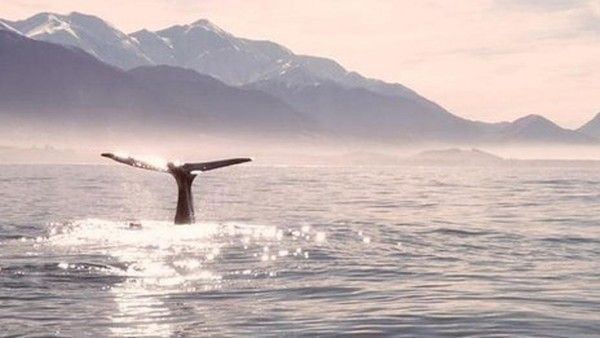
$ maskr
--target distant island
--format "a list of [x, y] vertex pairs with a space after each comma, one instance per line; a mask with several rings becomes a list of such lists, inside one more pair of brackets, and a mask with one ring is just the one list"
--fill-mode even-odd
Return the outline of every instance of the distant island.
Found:
[[443, 164], [462, 164], [466, 165], [473, 164], [497, 164], [505, 160], [501, 157], [478, 149], [465, 150], [457, 148], [450, 148], [452, 149], [433, 150], [423, 151], [408, 158], [411, 162], [417, 162]]

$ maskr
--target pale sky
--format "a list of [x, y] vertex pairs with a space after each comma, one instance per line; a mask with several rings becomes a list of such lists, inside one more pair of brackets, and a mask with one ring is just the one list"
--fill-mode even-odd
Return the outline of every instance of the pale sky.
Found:
[[297, 53], [331, 57], [347, 68], [367, 76], [404, 84], [462, 117], [487, 121], [512, 120], [526, 114], [543, 114], [565, 127], [577, 127], [600, 111], [600, 0], [462, 0], [458, 1], [436, 0], [251, 0], [1, 0], [0, 17], [11, 20], [21, 19], [42, 11], [62, 13], [77, 11], [100, 16], [125, 32], [131, 32], [142, 28], [159, 29], [175, 24], [183, 24], [206, 18], [227, 31], [242, 37], [271, 40], [284, 45]]

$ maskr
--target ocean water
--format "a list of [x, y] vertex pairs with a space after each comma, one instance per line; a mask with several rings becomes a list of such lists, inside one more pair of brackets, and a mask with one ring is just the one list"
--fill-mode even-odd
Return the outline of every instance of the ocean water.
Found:
[[[168, 175], [119, 166], [4, 166], [0, 166], [0, 336], [116, 337], [287, 336], [502, 337], [600, 337], [600, 170], [583, 166], [555, 167], [282, 167], [237, 166], [203, 174], [194, 184], [198, 224], [173, 226], [176, 189], [174, 180]], [[130, 221], [141, 221], [141, 229], [129, 229]]]

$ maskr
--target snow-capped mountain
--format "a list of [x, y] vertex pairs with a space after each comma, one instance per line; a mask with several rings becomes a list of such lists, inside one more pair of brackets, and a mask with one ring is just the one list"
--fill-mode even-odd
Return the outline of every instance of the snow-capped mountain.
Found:
[[141, 51], [136, 41], [98, 17], [73, 12], [67, 15], [62, 15], [51, 13], [40, 13], [24, 20], [8, 23], [8, 25], [27, 37], [38, 40], [72, 46], [78, 47], [105, 62], [126, 69], [142, 65], [153, 64]]
[[293, 54], [288, 50], [274, 43], [263, 41], [256, 41], [237, 38], [214, 25], [207, 20], [200, 20], [188, 25], [179, 25], [155, 32], [144, 30], [131, 34], [139, 43], [146, 56], [157, 64], [164, 63], [170, 65], [193, 69], [201, 73], [213, 76], [231, 85], [240, 85], [257, 80], [264, 74], [280, 66], [277, 60], [288, 58]]
[[[201, 73], [213, 76], [231, 85], [245, 85], [253, 82], [269, 80], [285, 83], [290, 86], [312, 85], [324, 80], [333, 81], [347, 88], [364, 88], [380, 94], [407, 97], [415, 97], [416, 93], [399, 84], [388, 84], [382, 81], [364, 78], [357, 73], [348, 71], [333, 60], [314, 56], [297, 55], [285, 47], [273, 42], [253, 40], [235, 37], [207, 20], [203, 19], [188, 25], [179, 25], [155, 32], [144, 30], [131, 34], [139, 43], [146, 56], [157, 64], [163, 63], [176, 66], [193, 69]], [[288, 77], [290, 71], [307, 73], [308, 77]]]
[[68, 126], [73, 130], [83, 130], [103, 128], [128, 131], [169, 130], [174, 127], [179, 132], [211, 132], [220, 131], [266, 135], [285, 132], [288, 136], [305, 132], [311, 125], [310, 120], [280, 100], [260, 91], [231, 87], [214, 78], [187, 69], [164, 66], [146, 66], [126, 71], [102, 62], [80, 49], [36, 40], [5, 30], [0, 30], [0, 116], [0, 127], [15, 119], [23, 125], [40, 124], [44, 126]]
[[[107, 63], [127, 69], [148, 65], [168, 65], [192, 69], [200, 73], [212, 76], [230, 85], [264, 90], [273, 95], [280, 91], [270, 90], [279, 86], [296, 94], [313, 93], [304, 100], [309, 102], [315, 97], [339, 94], [339, 99], [347, 95], [344, 91], [353, 91], [352, 101], [371, 102], [376, 97], [376, 103], [386, 107], [371, 107], [369, 111], [362, 105], [349, 107], [354, 109], [342, 111], [349, 106], [339, 102], [336, 107], [326, 104], [324, 100], [312, 102], [305, 108], [315, 112], [324, 112], [318, 119], [327, 121], [327, 116], [347, 119], [347, 124], [362, 120], [383, 121], [396, 114], [394, 121], [404, 121], [413, 116], [436, 114], [442, 117], [441, 124], [446, 116], [455, 121], [462, 121], [439, 106], [400, 84], [390, 84], [382, 81], [366, 78], [357, 73], [348, 71], [333, 60], [314, 56], [298, 55], [277, 43], [239, 38], [223, 30], [207, 20], [199, 20], [187, 25], [177, 25], [154, 32], [143, 30], [126, 35], [99, 18], [78, 13], [64, 15], [41, 13], [25, 20], [11, 23], [11, 26], [30, 38], [79, 47]], [[398, 131], [410, 129], [411, 123], [400, 126], [386, 126]], [[290, 95], [277, 96], [293, 106]], [[371, 116], [370, 111], [386, 111], [378, 116]], [[335, 98], [331, 98], [328, 102], [335, 104]], [[315, 85], [328, 85], [314, 89]], [[314, 108], [314, 103], [324, 103]], [[367, 130], [370, 123], [361, 128]]]
[[11, 32], [20, 34], [20, 32], [13, 28], [8, 21], [2, 20], [0, 20], [0, 30], [6, 30], [11, 31]]
[[[385, 141], [515, 142], [597, 142], [596, 135], [588, 136], [592, 127], [582, 127], [581, 132], [565, 129], [542, 117], [533, 115], [512, 122], [486, 123], [468, 120], [455, 115], [404, 86], [366, 78], [357, 73], [348, 71], [333, 60], [312, 56], [298, 55], [277, 43], [239, 38], [221, 29], [207, 20], [200, 20], [188, 25], [178, 25], [154, 32], [143, 30], [127, 35], [99, 18], [78, 13], [64, 15], [42, 13], [21, 21], [0, 20], [0, 31], [10, 31], [0, 48], [9, 48], [16, 32], [23, 37], [79, 48], [65, 49], [105, 63], [102, 67], [88, 62], [80, 67], [98, 69], [105, 73], [107, 68], [119, 72], [110, 80], [123, 87], [124, 97], [106, 83], [99, 87], [88, 78], [96, 71], [80, 69], [87, 83], [65, 73], [77, 74], [68, 63], [80, 64], [74, 61], [53, 60], [53, 74], [36, 74], [34, 70], [40, 71], [33, 60], [26, 70], [15, 57], [0, 82], [0, 89], [6, 89], [3, 106], [11, 102], [34, 109], [32, 105], [54, 107], [57, 112], [68, 106], [89, 107], [88, 111], [129, 111], [154, 114], [157, 119], [172, 114], [188, 120], [187, 124], [213, 121], [222, 126], [243, 127], [239, 122], [258, 131], [273, 128], [290, 131], [311, 129], [344, 137], [355, 137]], [[54, 50], [51, 44], [44, 48], [37, 46], [34, 53]], [[59, 86], [43, 87], [49, 79], [56, 79]], [[20, 47], [33, 46], [30, 39]], [[13, 76], [14, 83], [8, 82], [6, 74]]]
[[[74, 12], [67, 15], [48, 13], [41, 13], [24, 20], [13, 22], [5, 21], [5, 29], [13, 29], [28, 37], [39, 40], [79, 47], [107, 63], [126, 69], [147, 65], [169, 65], [192, 69], [204, 74], [210, 75], [228, 84], [237, 86], [259, 81], [271, 80], [285, 83], [291, 86], [311, 85], [322, 80], [333, 81], [347, 88], [364, 88], [379, 94], [414, 98], [417, 94], [404, 86], [366, 78], [357, 73], [348, 71], [333, 60], [314, 56], [298, 55], [277, 43], [239, 38], [223, 30], [204, 18], [188, 25], [177, 25], [154, 32], [143, 30], [127, 35], [105, 21], [94, 16]], [[285, 76], [290, 70], [299, 70], [310, 75], [310, 83], [303, 78]]]

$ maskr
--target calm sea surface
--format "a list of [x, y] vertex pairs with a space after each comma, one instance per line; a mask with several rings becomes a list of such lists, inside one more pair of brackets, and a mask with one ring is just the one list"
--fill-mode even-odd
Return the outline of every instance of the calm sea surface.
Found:
[[[197, 179], [194, 188], [198, 225], [173, 226], [176, 186], [171, 176], [122, 166], [18, 166], [0, 165], [0, 336], [131, 337], [156, 336], [328, 336], [465, 337], [600, 337], [600, 169], [582, 166], [559, 167], [351, 167], [345, 168], [240, 166], [210, 172]], [[142, 229], [129, 229], [128, 223], [139, 219]]]

